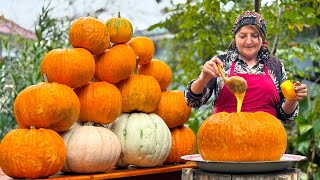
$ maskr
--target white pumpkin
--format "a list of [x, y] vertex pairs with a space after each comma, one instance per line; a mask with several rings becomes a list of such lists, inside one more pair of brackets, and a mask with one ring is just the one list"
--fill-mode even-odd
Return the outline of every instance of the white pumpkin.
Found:
[[170, 131], [166, 124], [161, 117], [153, 113], [149, 114], [143, 113], [123, 113], [109, 126], [112, 131], [117, 135], [120, 141], [121, 145], [121, 154], [116, 166], [124, 166], [133, 165], [141, 167], [152, 167], [157, 166], [162, 164], [168, 156], [172, 145], [172, 141]]
[[115, 167], [115, 165], [119, 158], [121, 150], [120, 142], [116, 135], [112, 131], [108, 129], [103, 127], [99, 127], [88, 125], [73, 128], [61, 134], [61, 135], [64, 140], [67, 151], [67, 157], [64, 165], [61, 171], [65, 172], [86, 173], [105, 172], [103, 171], [109, 170]]

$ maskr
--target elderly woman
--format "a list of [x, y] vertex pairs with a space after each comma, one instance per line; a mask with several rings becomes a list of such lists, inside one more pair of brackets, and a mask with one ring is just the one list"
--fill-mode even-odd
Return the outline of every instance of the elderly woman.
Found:
[[217, 64], [222, 65], [224, 71], [227, 76], [231, 76], [235, 75], [243, 77], [247, 81], [248, 87], [242, 105], [242, 112], [250, 112], [263, 111], [272, 114], [285, 123], [289, 123], [295, 120], [298, 114], [299, 108], [298, 102], [307, 96], [307, 85], [295, 81], [294, 86], [297, 97], [293, 100], [286, 100], [283, 95], [280, 88], [280, 84], [285, 81], [287, 77], [282, 61], [269, 55], [266, 40], [266, 23], [262, 16], [256, 12], [246, 11], [236, 18], [232, 30], [232, 34], [234, 38], [228, 49], [227, 53], [216, 56], [204, 64], [201, 74], [189, 83], [185, 91], [185, 98], [189, 107], [198, 108], [207, 102], [212, 95], [214, 96], [213, 104], [215, 113], [224, 111], [229, 113], [236, 112], [237, 105], [237, 101], [233, 93], [231, 93], [220, 76], [218, 71]]

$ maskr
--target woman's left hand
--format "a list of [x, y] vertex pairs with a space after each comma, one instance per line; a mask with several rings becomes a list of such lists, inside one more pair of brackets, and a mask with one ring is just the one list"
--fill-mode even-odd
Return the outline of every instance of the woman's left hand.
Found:
[[302, 82], [298, 81], [294, 83], [294, 88], [296, 95], [295, 101], [296, 99], [296, 101], [300, 101], [304, 99], [307, 95], [307, 86], [306, 84], [302, 84], [300, 83]]

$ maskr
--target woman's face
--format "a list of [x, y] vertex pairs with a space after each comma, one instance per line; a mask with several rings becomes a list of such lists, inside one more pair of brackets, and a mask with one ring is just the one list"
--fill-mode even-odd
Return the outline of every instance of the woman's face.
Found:
[[257, 29], [253, 26], [248, 25], [240, 28], [235, 37], [236, 43], [236, 45], [242, 58], [244, 58], [249, 61], [254, 59], [255, 61], [257, 58], [257, 56], [262, 44], [262, 39], [259, 33], [258, 29]]

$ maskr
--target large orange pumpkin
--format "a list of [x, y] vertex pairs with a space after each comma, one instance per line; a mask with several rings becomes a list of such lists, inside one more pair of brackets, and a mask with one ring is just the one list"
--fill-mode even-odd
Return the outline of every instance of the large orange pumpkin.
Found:
[[75, 90], [79, 98], [81, 106], [80, 114], [79, 119], [82, 122], [92, 122], [102, 124], [110, 123], [114, 121], [121, 114], [122, 104], [122, 98], [120, 92], [117, 87], [112, 84], [102, 81], [100, 82], [92, 82], [82, 87]]
[[13, 178], [34, 178], [47, 177], [55, 174], [59, 172], [63, 166], [66, 158], [66, 149], [63, 140], [59, 134], [52, 130], [43, 128], [37, 129], [32, 128], [30, 129], [16, 129], [12, 130], [2, 139], [0, 151], [0, 165], [4, 173], [9, 176]]
[[143, 65], [148, 63], [152, 60], [155, 50], [154, 44], [152, 40], [150, 38], [143, 36], [138, 36], [136, 37], [131, 39], [128, 43], [133, 49], [134, 50], [137, 57], [138, 63], [139, 65]]
[[157, 81], [151, 76], [141, 75], [137, 75], [135, 74], [130, 77], [129, 78], [119, 82], [119, 83], [115, 85], [118, 87], [121, 93], [122, 97], [122, 112], [126, 112], [129, 113], [134, 111], [138, 111], [142, 112], [149, 113], [155, 110], [158, 106], [160, 101], [161, 95], [161, 90], [159, 85]]
[[169, 128], [173, 128], [182, 125], [187, 122], [190, 116], [191, 112], [191, 108], [187, 106], [186, 101], [185, 101], [183, 92], [179, 90], [174, 90], [170, 91], [166, 91], [162, 92], [161, 97], [161, 99], [159, 105], [155, 111], [153, 112], [158, 115], [165, 121]]
[[221, 113], [214, 114], [205, 120], [200, 127], [198, 133], [198, 148], [201, 155], [204, 160], [219, 161], [268, 161], [279, 160], [285, 152], [287, 144], [287, 138], [285, 129], [279, 120], [272, 115], [265, 112], [258, 112], [252, 113], [248, 112], [232, 113], [221, 112]]
[[41, 72], [45, 79], [49, 82], [57, 82], [68, 86], [73, 88], [82, 86], [86, 84], [93, 78], [95, 70], [95, 61], [91, 53], [87, 50], [83, 48], [65, 49], [55, 49], [48, 52], [43, 59], [40, 66]]
[[113, 43], [125, 43], [129, 41], [132, 37], [133, 33], [133, 29], [132, 25], [130, 21], [124, 18], [120, 17], [120, 11], [117, 18], [111, 18], [106, 21], [106, 25], [109, 31], [110, 37], [110, 41]]
[[91, 17], [81, 17], [77, 19], [70, 25], [69, 34], [69, 39], [71, 44], [74, 48], [81, 47], [79, 48], [84, 48], [90, 51], [93, 55], [98, 55], [102, 53], [109, 47], [110, 43], [110, 37], [108, 29], [102, 22], [95, 18]]
[[98, 57], [97, 62], [96, 60], [95, 77], [100, 81], [106, 81], [113, 84], [117, 83], [121, 80], [128, 78], [134, 71], [136, 66], [136, 57], [134, 52], [132, 48], [126, 44], [118, 44], [109, 49]]
[[162, 91], [166, 90], [170, 84], [172, 80], [172, 72], [169, 66], [164, 62], [160, 60], [156, 59], [152, 59], [151, 62], [148, 63], [144, 65], [139, 66], [138, 73], [139, 71], [139, 74], [149, 75], [155, 78], [158, 82], [160, 86]]
[[74, 123], [78, 119], [80, 112], [80, 102], [75, 92], [69, 87], [65, 85], [57, 83], [49, 83], [43, 82], [38, 84], [29, 86], [20, 92], [16, 98], [14, 104], [14, 114], [19, 127], [22, 128], [28, 128], [34, 126], [37, 128], [45, 128], [52, 129], [55, 131], [60, 132], [68, 130]]
[[184, 155], [189, 155], [194, 153], [196, 149], [196, 137], [194, 133], [189, 127], [182, 125], [177, 127], [170, 129], [172, 140], [172, 146], [169, 155], [165, 161], [164, 163], [173, 163], [186, 162], [180, 158]]

